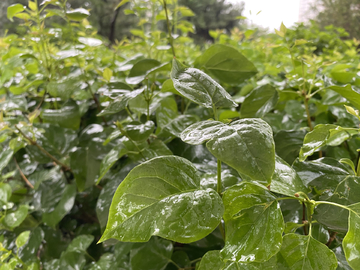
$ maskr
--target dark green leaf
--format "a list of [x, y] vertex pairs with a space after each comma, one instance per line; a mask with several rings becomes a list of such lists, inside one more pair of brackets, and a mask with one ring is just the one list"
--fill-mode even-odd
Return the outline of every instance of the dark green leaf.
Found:
[[100, 181], [114, 164], [115, 164], [116, 161], [126, 154], [127, 154], [128, 150], [124, 144], [122, 143], [120, 143], [111, 150], [104, 158], [101, 163], [100, 168], [100, 175], [97, 181], [97, 185]]
[[241, 118], [248, 118], [257, 117], [261, 118], [274, 108], [278, 100], [278, 94], [275, 88], [268, 84], [258, 87], [251, 91], [249, 95], [247, 95], [244, 101], [241, 105], [240, 114]]
[[62, 219], [72, 208], [74, 204], [75, 200], [76, 190], [76, 185], [73, 184], [69, 185], [71, 184], [67, 185], [66, 185], [65, 189], [62, 195], [61, 199], [52, 212], [43, 214], [43, 219], [44, 223], [51, 227], [55, 227]]
[[66, 250], [66, 252], [73, 252], [86, 253], [87, 248], [90, 246], [94, 239], [94, 236], [90, 235], [80, 235], [72, 240], [72, 241], [69, 245]]
[[224, 218], [225, 224], [226, 239], [225, 246], [221, 252], [225, 261], [230, 260], [244, 263], [257, 262], [264, 262], [268, 260], [280, 250], [284, 225], [282, 214], [275, 197], [264, 187], [254, 184], [246, 182], [240, 184], [230, 188], [223, 194], [223, 201], [225, 208]]
[[130, 259], [132, 270], [145, 270], [143, 269], [152, 270], [164, 270], [169, 262], [171, 258], [173, 251], [173, 245], [170, 241], [156, 237], [152, 237], [149, 242], [142, 244], [135, 244], [131, 250], [130, 255]]
[[185, 97], [196, 103], [208, 108], [219, 107], [237, 107], [237, 105], [223, 87], [214, 80], [211, 77], [199, 70], [194, 68], [187, 68], [183, 65], [176, 59], [173, 59], [173, 65], [171, 75], [175, 89], [179, 92]]
[[277, 193], [289, 196], [294, 196], [298, 192], [302, 192], [307, 193], [310, 191], [304, 184], [294, 169], [292, 168], [283, 160], [277, 156], [275, 158], [275, 170], [271, 181], [270, 190]]
[[76, 130], [79, 128], [80, 122], [80, 117], [81, 119], [79, 108], [75, 101], [71, 100], [67, 101], [60, 110], [55, 110], [47, 109], [42, 112], [42, 119], [46, 122], [54, 124], [57, 124], [62, 127]]
[[243, 119], [232, 122], [228, 126], [220, 122], [211, 120], [199, 122], [185, 129], [181, 136], [182, 140], [188, 143], [195, 144], [200, 144], [208, 140], [206, 145], [210, 152], [217, 158], [237, 170], [241, 175], [245, 175], [255, 180], [258, 180], [267, 185], [270, 181], [275, 168], [275, 148], [272, 136], [272, 131], [269, 125], [264, 120], [254, 118], [252, 119]]
[[337, 261], [334, 253], [326, 246], [308, 235], [308, 236], [293, 234], [288, 234], [284, 236], [282, 247], [278, 255], [278, 267], [282, 269], [303, 270], [305, 269], [310, 270], [335, 270], [337, 267]]
[[281, 130], [274, 136], [275, 146], [276, 153], [289, 164], [292, 164], [299, 155], [300, 150], [303, 144], [303, 142], [306, 132], [305, 130], [292, 130], [288, 131], [286, 130]]
[[211, 189], [205, 190], [200, 190], [200, 179], [194, 166], [185, 159], [173, 156], [166, 156], [153, 159], [134, 168], [120, 185], [117, 190], [110, 208], [109, 219], [106, 229], [100, 241], [114, 238], [123, 241], [135, 241], [139, 242], [148, 241], [152, 235], [157, 235], [174, 241], [188, 243], [201, 239], [215, 229], [219, 223], [223, 212], [223, 207], [220, 196]]

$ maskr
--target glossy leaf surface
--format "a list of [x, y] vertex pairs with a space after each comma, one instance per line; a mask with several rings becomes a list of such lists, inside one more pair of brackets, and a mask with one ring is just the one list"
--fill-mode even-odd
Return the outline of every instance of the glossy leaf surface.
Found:
[[174, 59], [171, 74], [171, 78], [173, 82], [175, 89], [179, 92], [185, 97], [196, 103], [208, 108], [219, 107], [236, 107], [237, 105], [223, 87], [214, 80], [209, 76], [203, 72], [197, 69], [193, 68], [187, 68], [181, 63], [176, 59]]
[[317, 270], [335, 270], [337, 267], [337, 261], [335, 255], [328, 247], [316, 240], [310, 236], [299, 235], [295, 234], [288, 234], [284, 236], [282, 247], [278, 255], [278, 265], [281, 269], [304, 270], [302, 269]]
[[226, 239], [225, 246], [221, 252], [225, 261], [230, 260], [244, 263], [257, 262], [264, 262], [268, 260], [280, 250], [284, 225], [282, 214], [275, 197], [264, 187], [251, 183], [243, 182], [238, 185], [231, 187], [224, 193], [223, 198], [225, 209], [224, 217], [225, 225]]
[[182, 158], [173, 156], [166, 156], [153, 159], [138, 166], [131, 171], [118, 188], [114, 196], [110, 209], [110, 217], [105, 231], [100, 241], [113, 238], [123, 241], [135, 241], [139, 242], [148, 241], [152, 235], [157, 235], [174, 241], [187, 243], [201, 239], [215, 229], [219, 223], [223, 212], [223, 207], [220, 196], [211, 189], [204, 190], [200, 189], [200, 179], [194, 166], [188, 161]]
[[113, 114], [117, 113], [125, 109], [128, 104], [129, 101], [134, 98], [141, 94], [144, 90], [144, 88], [140, 88], [142, 89], [138, 89], [120, 96], [113, 101], [104, 109], [97, 115], [100, 116], [101, 116]]
[[294, 169], [289, 166], [284, 160], [277, 156], [275, 158], [275, 169], [270, 186], [270, 190], [277, 193], [289, 196], [294, 196], [298, 192], [302, 192], [307, 193], [310, 191], [304, 184]]
[[360, 269], [360, 228], [359, 223], [360, 225], [360, 202], [349, 206], [350, 209], [349, 214], [349, 220], [348, 222], [349, 226], [347, 234], [343, 240], [342, 245], [344, 250], [345, 256], [350, 266], [355, 270]]
[[183, 141], [193, 144], [200, 144], [208, 140], [206, 145], [210, 152], [217, 158], [234, 168], [240, 173], [248, 176], [255, 180], [258, 180], [266, 184], [270, 183], [275, 167], [275, 148], [271, 129], [266, 122], [260, 119], [243, 119], [229, 123], [231, 125], [226, 125], [220, 122], [210, 120], [199, 122], [189, 127], [183, 132], [181, 137]]

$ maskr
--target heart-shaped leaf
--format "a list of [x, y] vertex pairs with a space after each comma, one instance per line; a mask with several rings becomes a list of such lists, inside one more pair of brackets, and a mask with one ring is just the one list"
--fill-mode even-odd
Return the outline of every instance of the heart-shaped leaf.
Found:
[[173, 82], [175, 89], [179, 92], [185, 97], [198, 104], [208, 108], [231, 107], [237, 107], [237, 104], [233, 101], [231, 97], [222, 86], [205, 73], [197, 69], [193, 68], [187, 68], [181, 63], [176, 59], [174, 59], [171, 74], [171, 78]]
[[153, 234], [173, 241], [187, 243], [199, 240], [207, 235], [217, 227], [223, 213], [223, 205], [220, 196], [212, 189], [204, 190], [200, 188], [200, 178], [195, 167], [186, 159], [174, 156], [163, 156], [148, 161], [134, 168], [119, 186], [115, 194], [110, 208], [108, 224], [100, 242], [113, 238], [126, 242], [141, 242], [148, 241]]

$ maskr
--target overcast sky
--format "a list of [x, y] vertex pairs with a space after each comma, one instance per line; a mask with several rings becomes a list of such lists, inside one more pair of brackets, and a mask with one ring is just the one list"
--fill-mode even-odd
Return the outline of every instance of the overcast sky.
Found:
[[[245, 2], [245, 10], [243, 15], [256, 24], [269, 28], [272, 32], [274, 28], [279, 28], [281, 22], [284, 22], [285, 26], [289, 27], [293, 25], [298, 21], [299, 13], [299, 6], [300, 0], [227, 0], [232, 3], [236, 3]], [[260, 11], [261, 11], [257, 16], [256, 14]]]

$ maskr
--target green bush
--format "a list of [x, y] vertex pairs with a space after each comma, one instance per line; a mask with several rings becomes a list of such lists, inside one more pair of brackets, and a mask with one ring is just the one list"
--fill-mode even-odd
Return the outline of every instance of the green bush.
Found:
[[[130, 269], [135, 270], [184, 269], [360, 269], [360, 220], [359, 113], [360, 105], [358, 44], [356, 40], [341, 40], [340, 35], [344, 30], [332, 28], [323, 33], [314, 24], [309, 30], [300, 25], [291, 30], [282, 25], [276, 34], [261, 35], [255, 30], [233, 29], [229, 36], [219, 30], [208, 33], [216, 40], [215, 45], [206, 44], [203, 51], [187, 35], [195, 29], [184, 19], [194, 14], [174, 1], [170, 3], [153, 1], [136, 3], [127, 13], [139, 16], [139, 28], [132, 30], [133, 38], [123, 40], [112, 46], [98, 36], [87, 20], [90, 11], [81, 8], [73, 10], [66, 9], [66, 1], [46, 0], [40, 4], [30, 1], [27, 7], [17, 4], [8, 7], [8, 19], [20, 18], [27, 30], [24, 36], [10, 35], [0, 39], [0, 139], [1, 143], [0, 166], [2, 173], [0, 184], [0, 269]], [[44, 27], [53, 15], [65, 21], [65, 26]], [[152, 10], [153, 21], [141, 20], [147, 10]]]

